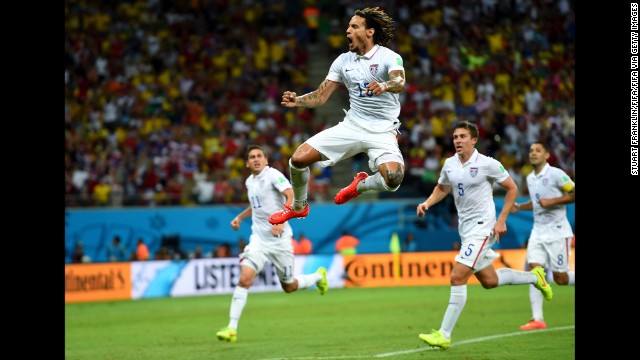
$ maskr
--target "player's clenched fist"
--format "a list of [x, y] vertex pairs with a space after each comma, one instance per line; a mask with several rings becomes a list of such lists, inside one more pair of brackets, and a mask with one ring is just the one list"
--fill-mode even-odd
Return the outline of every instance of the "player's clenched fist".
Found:
[[295, 92], [287, 91], [285, 91], [282, 96], [281, 106], [282, 105], [288, 107], [295, 107], [296, 105], [296, 96], [297, 96]]

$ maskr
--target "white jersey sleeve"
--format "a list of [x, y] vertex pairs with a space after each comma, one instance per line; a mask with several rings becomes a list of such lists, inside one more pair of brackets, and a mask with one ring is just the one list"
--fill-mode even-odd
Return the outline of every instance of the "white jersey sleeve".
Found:
[[487, 177], [492, 180], [498, 183], [502, 183], [504, 181], [509, 177], [509, 173], [499, 161], [491, 157], [487, 157], [489, 166], [488, 167], [488, 172]]

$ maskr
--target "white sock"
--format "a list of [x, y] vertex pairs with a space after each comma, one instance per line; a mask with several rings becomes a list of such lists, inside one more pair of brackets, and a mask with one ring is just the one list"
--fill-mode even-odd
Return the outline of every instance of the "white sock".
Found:
[[569, 273], [568, 271], [568, 278], [569, 276], [568, 285], [570, 285], [575, 286], [575, 273], [574, 271], [570, 271]]
[[295, 211], [299, 211], [303, 209], [307, 202], [307, 187], [310, 176], [310, 170], [308, 166], [303, 169], [295, 168], [291, 163], [291, 158], [289, 162], [291, 182], [293, 190], [294, 196], [294, 202], [292, 207]]
[[440, 330], [443, 334], [446, 339], [449, 339], [451, 337], [451, 333], [465, 305], [467, 297], [467, 285], [451, 286], [450, 298], [449, 303], [442, 322]]
[[373, 176], [370, 176], [363, 181], [359, 182], [356, 190], [360, 193], [371, 190], [376, 191], [387, 191], [389, 190], [380, 172], [376, 172]]
[[530, 285], [529, 290], [529, 294], [532, 311], [532, 316], [533, 320], [542, 321], [544, 320], [543, 315], [543, 298], [542, 294], [534, 285]]
[[249, 289], [244, 288], [237, 285], [232, 296], [232, 301], [230, 309], [230, 316], [229, 327], [237, 331], [238, 322], [241, 315], [244, 307], [246, 303]]
[[315, 273], [311, 273], [313, 274], [305, 274], [296, 276], [295, 278], [298, 282], [298, 289], [302, 289], [307, 288], [312, 285], [321, 280], [322, 278], [321, 274]]
[[536, 275], [529, 272], [521, 271], [514, 270], [509, 268], [501, 268], [495, 271], [498, 277], [498, 286], [507, 285], [533, 284], [537, 283], [537, 279]]

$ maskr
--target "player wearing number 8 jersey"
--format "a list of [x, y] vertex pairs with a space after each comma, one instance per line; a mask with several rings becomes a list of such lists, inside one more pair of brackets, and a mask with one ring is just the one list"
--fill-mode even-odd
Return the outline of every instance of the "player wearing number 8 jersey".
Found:
[[246, 167], [250, 169], [252, 174], [246, 179], [245, 184], [247, 188], [250, 205], [236, 216], [230, 224], [234, 230], [238, 230], [243, 220], [251, 215], [252, 221], [251, 233], [248, 245], [240, 255], [241, 271], [239, 280], [233, 294], [230, 312], [230, 320], [228, 325], [216, 333], [217, 339], [229, 342], [236, 342], [238, 322], [246, 303], [249, 289], [258, 273], [263, 269], [267, 261], [271, 261], [275, 268], [283, 290], [288, 293], [316, 284], [318, 291], [322, 295], [328, 291], [328, 286], [325, 267], [319, 267], [316, 273], [294, 276], [294, 258], [292, 240], [293, 233], [291, 226], [287, 223], [272, 225], [267, 222], [268, 215], [286, 203], [290, 204], [293, 196], [290, 183], [281, 172], [268, 166], [267, 156], [261, 147], [254, 145], [249, 145], [247, 153]]
[[[495, 270], [492, 263], [498, 256], [491, 248], [507, 231], [506, 220], [518, 194], [517, 186], [502, 165], [496, 160], [479, 153], [475, 148], [478, 138], [478, 129], [474, 124], [464, 121], [454, 127], [453, 138], [456, 154], [446, 160], [439, 177], [437, 185], [427, 200], [417, 206], [417, 216], [422, 217], [429, 208], [443, 199], [449, 192], [453, 193], [459, 220], [459, 232], [461, 239], [460, 253], [455, 257], [456, 263], [451, 271], [450, 280], [451, 285], [450, 300], [439, 330], [433, 330], [427, 334], [420, 334], [419, 338], [431, 346], [447, 349], [451, 342], [451, 333], [465, 305], [467, 297], [467, 281], [473, 273], [485, 289], [489, 289], [504, 285], [532, 284], [543, 293], [547, 301], [552, 298], [551, 286], [546, 282], [543, 268], [535, 268], [531, 272], [517, 271], [507, 268]], [[492, 187], [494, 181], [507, 190], [503, 207], [497, 219]]]
[[[563, 170], [548, 164], [547, 160], [550, 156], [549, 147], [541, 142], [535, 142], [530, 146], [529, 159], [535, 170], [527, 175], [526, 181], [531, 199], [523, 204], [515, 203], [511, 211], [516, 212], [520, 210], [533, 210], [534, 224], [527, 245], [527, 261], [530, 269], [537, 267], [548, 267], [552, 270], [554, 281], [559, 285], [570, 285], [575, 286], [575, 271], [569, 271], [569, 260], [571, 253], [571, 242], [573, 234], [566, 212], [566, 204], [575, 202], [575, 184]], [[520, 327], [521, 331], [547, 328], [544, 320], [542, 300], [539, 292], [532, 287], [529, 292], [532, 311], [532, 320]]]
[[289, 161], [291, 180], [295, 200], [291, 206], [285, 206], [283, 210], [275, 213], [268, 219], [271, 224], [279, 224], [290, 219], [306, 217], [309, 213], [309, 206], [307, 202], [307, 187], [310, 173], [309, 166], [317, 162], [322, 166], [329, 166], [363, 152], [368, 154], [370, 169], [376, 173], [371, 177], [365, 172], [358, 173], [350, 184], [337, 193], [334, 200], [336, 204], [342, 204], [358, 196], [364, 191], [397, 191], [404, 177], [404, 161], [397, 142], [400, 108], [399, 93], [404, 90], [405, 78], [402, 57], [385, 46], [393, 37], [393, 20], [378, 7], [356, 10], [346, 30], [349, 47], [349, 51], [338, 56], [331, 65], [328, 75], [316, 90], [301, 96], [288, 90], [283, 93], [281, 105], [288, 107], [298, 106], [312, 108], [324, 104], [335, 90], [343, 84], [347, 89], [351, 106], [343, 120], [336, 125], [313, 136], [297, 148]]

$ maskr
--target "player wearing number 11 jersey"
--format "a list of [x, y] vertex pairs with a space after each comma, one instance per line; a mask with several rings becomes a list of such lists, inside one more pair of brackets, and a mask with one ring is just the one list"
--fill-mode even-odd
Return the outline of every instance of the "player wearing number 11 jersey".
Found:
[[229, 223], [234, 230], [238, 230], [243, 220], [251, 216], [252, 223], [250, 239], [240, 256], [241, 271], [239, 280], [233, 294], [229, 315], [230, 319], [228, 325], [216, 333], [217, 338], [222, 341], [237, 342], [237, 328], [239, 320], [247, 300], [248, 292], [256, 276], [264, 267], [267, 261], [271, 261], [275, 268], [283, 290], [288, 293], [315, 285], [322, 296], [328, 291], [327, 273], [325, 267], [319, 267], [316, 273], [294, 276], [294, 258], [292, 240], [293, 233], [291, 226], [287, 223], [275, 225], [270, 224], [266, 221], [270, 213], [281, 207], [286, 203], [290, 204], [293, 196], [290, 183], [281, 172], [268, 166], [267, 156], [262, 148], [256, 145], [249, 145], [247, 153], [246, 167], [253, 173], [245, 180], [250, 204]]

